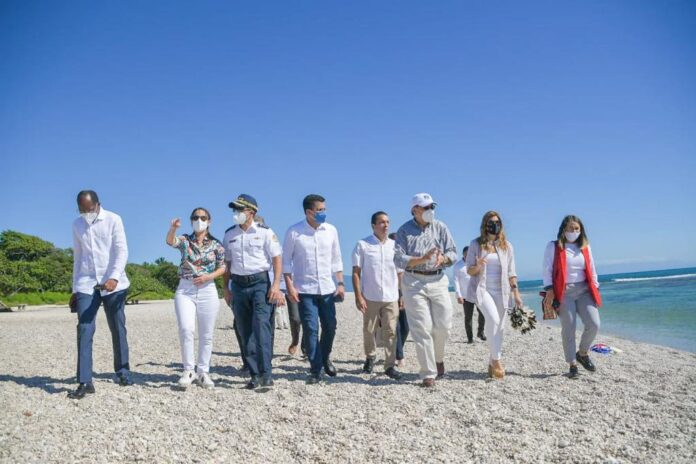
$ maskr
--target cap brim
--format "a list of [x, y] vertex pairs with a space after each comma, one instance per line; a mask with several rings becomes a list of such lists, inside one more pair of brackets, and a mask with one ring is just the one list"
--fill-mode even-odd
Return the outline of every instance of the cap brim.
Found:
[[233, 201], [228, 204], [229, 208], [242, 210], [247, 208], [251, 209], [258, 212], [258, 208], [253, 205], [249, 204], [242, 203], [234, 201]]

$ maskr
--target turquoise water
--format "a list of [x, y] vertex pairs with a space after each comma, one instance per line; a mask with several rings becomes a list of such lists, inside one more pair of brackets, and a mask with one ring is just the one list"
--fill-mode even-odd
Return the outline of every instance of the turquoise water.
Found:
[[[696, 353], [696, 268], [684, 268], [659, 271], [604, 275], [600, 277], [600, 289], [603, 300], [603, 306], [600, 311], [602, 326], [600, 332], [618, 335], [633, 340], [668, 346]], [[525, 305], [534, 308], [541, 320], [541, 298], [537, 295], [543, 283], [539, 280], [520, 282], [520, 288], [523, 294]]]

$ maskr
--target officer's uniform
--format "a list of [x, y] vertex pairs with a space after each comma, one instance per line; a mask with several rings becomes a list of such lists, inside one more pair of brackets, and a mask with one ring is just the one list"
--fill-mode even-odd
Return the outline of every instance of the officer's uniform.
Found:
[[259, 377], [270, 381], [273, 345], [274, 307], [268, 300], [268, 293], [272, 283], [269, 277], [273, 258], [281, 255], [281, 246], [276, 236], [270, 228], [253, 222], [245, 232], [240, 226], [233, 226], [226, 230], [223, 242], [225, 250], [225, 260], [229, 263], [230, 275], [230, 288], [232, 295], [232, 308], [243, 345], [242, 350], [245, 356], [252, 379]]

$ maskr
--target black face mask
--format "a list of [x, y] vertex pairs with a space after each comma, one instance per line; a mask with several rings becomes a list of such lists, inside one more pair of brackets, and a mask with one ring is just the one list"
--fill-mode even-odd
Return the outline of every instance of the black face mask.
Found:
[[488, 222], [486, 225], [486, 231], [491, 234], [495, 235], [499, 234], [501, 230], [501, 226], [500, 222]]

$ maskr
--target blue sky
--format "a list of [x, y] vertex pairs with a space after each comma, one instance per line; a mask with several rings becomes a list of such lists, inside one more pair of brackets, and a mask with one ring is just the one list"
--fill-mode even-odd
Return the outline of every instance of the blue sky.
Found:
[[4, 0], [0, 5], [0, 230], [12, 229], [40, 236], [64, 248], [71, 245], [70, 225], [76, 214], [75, 194], [84, 187], [99, 191], [103, 205], [124, 217], [132, 262], [178, 257], [163, 241], [171, 217], [187, 217], [193, 206], [207, 206], [213, 214], [213, 232], [220, 236], [232, 220], [227, 203], [241, 191], [256, 196], [270, 225], [282, 236], [288, 226], [302, 218], [301, 199], [309, 192], [327, 197], [328, 219], [339, 228], [347, 271], [354, 241], [369, 234], [369, 216], [380, 208], [390, 213], [395, 228], [409, 218], [409, 199], [415, 192], [428, 191], [441, 203], [436, 215], [448, 223], [460, 248], [476, 236], [482, 214], [490, 208], [500, 211], [517, 254], [518, 271], [523, 278], [538, 278], [545, 242], [553, 238], [563, 214], [576, 213], [585, 220], [600, 273], [696, 265], [696, 186], [696, 2], [687, 2], [346, 2], [65, 2]]

